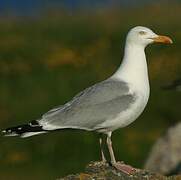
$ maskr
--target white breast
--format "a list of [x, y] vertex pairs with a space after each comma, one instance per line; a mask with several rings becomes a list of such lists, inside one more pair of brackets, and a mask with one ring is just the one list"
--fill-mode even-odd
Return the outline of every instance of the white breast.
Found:
[[115, 129], [118, 125], [120, 129], [121, 128], [127, 126], [138, 118], [145, 108], [148, 101], [148, 98], [143, 95], [144, 94], [139, 94], [137, 97], [137, 99], [134, 104], [130, 105], [132, 106], [124, 112], [119, 114], [115, 120], [115, 122], [118, 122], [114, 124], [116, 124]]

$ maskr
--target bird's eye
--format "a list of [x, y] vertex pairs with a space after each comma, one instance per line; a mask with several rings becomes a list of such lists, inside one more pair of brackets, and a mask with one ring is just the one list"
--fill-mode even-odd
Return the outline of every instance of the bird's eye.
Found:
[[140, 36], [141, 35], [145, 35], [147, 33], [144, 31], [139, 31]]

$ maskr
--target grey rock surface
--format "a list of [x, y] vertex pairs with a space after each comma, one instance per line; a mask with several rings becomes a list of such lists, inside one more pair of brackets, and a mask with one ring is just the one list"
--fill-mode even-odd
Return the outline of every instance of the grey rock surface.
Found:
[[168, 174], [181, 174], [181, 123], [179, 123], [174, 126], [174, 127], [169, 128], [165, 135], [164, 136], [159, 138], [153, 146], [153, 147], [145, 164], [144, 168], [151, 171], [167, 175]]
[[137, 171], [136, 173], [132, 175], [128, 175], [121, 172], [112, 167], [107, 164], [100, 162], [93, 162], [89, 164], [88, 164], [87, 168], [86, 166], [85, 172], [79, 173], [80, 174], [69, 175], [63, 178], [56, 179], [59, 180], [181, 180], [181, 175], [176, 176], [172, 176], [168, 177], [158, 174], [150, 172], [145, 170], [137, 169]]

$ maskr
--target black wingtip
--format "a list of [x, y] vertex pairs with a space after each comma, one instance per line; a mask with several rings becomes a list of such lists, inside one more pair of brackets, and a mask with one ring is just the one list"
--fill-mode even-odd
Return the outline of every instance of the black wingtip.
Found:
[[18, 136], [20, 134], [18, 134], [14, 131], [11, 130], [11, 128], [7, 128], [7, 129], [1, 131], [1, 135], [4, 136]]
[[0, 134], [2, 135], [0, 136], [5, 136], [6, 132], [7, 134], [6, 130], [2, 130]]
[[23, 136], [27, 133], [37, 134], [41, 132], [45, 132], [45, 130], [43, 130], [41, 125], [39, 125], [38, 121], [34, 120], [35, 121], [31, 121], [30, 123], [22, 125], [9, 128], [6, 129], [2, 131], [1, 132], [3, 136], [18, 136], [22, 137]]

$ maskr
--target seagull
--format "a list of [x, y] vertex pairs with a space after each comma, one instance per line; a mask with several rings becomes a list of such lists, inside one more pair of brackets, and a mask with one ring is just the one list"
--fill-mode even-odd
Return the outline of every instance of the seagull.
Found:
[[[158, 35], [148, 28], [140, 26], [136, 26], [129, 31], [126, 38], [124, 54], [122, 62], [119, 68], [112, 76], [105, 80], [87, 88], [78, 94], [65, 104], [51, 110], [44, 114], [38, 120], [34, 120], [26, 124], [6, 129], [2, 131], [5, 136], [14, 136], [27, 137], [39, 134], [52, 132], [54, 131], [66, 129], [76, 129], [97, 132], [97, 133], [106, 135], [106, 142], [110, 157], [110, 164], [117, 169], [127, 174], [131, 174], [136, 171], [134, 168], [116, 160], [112, 146], [111, 136], [113, 131], [127, 126], [137, 119], [143, 111], [148, 101], [150, 91], [146, 58], [144, 50], [146, 46], [153, 43], [160, 43], [171, 44], [172, 40], [167, 36]], [[102, 159], [104, 163], [106, 160], [102, 146], [102, 137], [99, 139]]]

